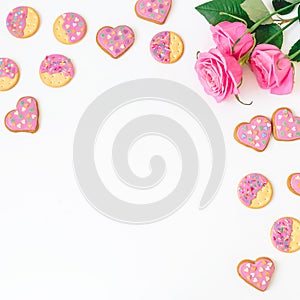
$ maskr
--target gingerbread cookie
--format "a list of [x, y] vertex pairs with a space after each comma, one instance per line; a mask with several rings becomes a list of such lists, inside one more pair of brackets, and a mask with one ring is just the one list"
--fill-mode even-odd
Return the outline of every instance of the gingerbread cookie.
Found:
[[18, 65], [12, 60], [8, 58], [0, 58], [0, 91], [6, 91], [12, 89], [18, 82], [20, 74]]
[[108, 53], [112, 58], [116, 59], [120, 57], [126, 53], [133, 45], [135, 40], [135, 36], [133, 31], [130, 27], [125, 25], [121, 25], [114, 28], [106, 26], [101, 28], [97, 33], [96, 40], [101, 49]]
[[245, 146], [253, 149], [259, 152], [264, 151], [268, 145], [271, 136], [272, 130], [272, 126], [271, 122], [267, 117], [263, 116], [257, 116], [251, 119], [250, 123], [242, 123], [238, 125], [235, 129], [234, 133], [234, 137], [236, 141]]
[[268, 287], [270, 283], [272, 277], [275, 270], [275, 266], [273, 261], [267, 257], [261, 257], [254, 261], [250, 260], [243, 260], [238, 264], [237, 271], [239, 275], [244, 281], [260, 291], [265, 292]]
[[255, 172], [244, 177], [240, 182], [238, 186], [238, 196], [241, 202], [247, 207], [255, 209], [262, 208], [269, 204], [272, 199], [273, 191], [272, 186], [269, 180], [264, 176]]
[[38, 131], [39, 125], [38, 120], [39, 116], [38, 103], [36, 99], [32, 97], [22, 97], [18, 102], [15, 110], [10, 111], [5, 118], [5, 125], [8, 130], [14, 132], [21, 132], [34, 133]]
[[292, 193], [296, 194], [296, 195], [300, 196], [300, 173], [296, 173], [292, 174], [288, 177], [287, 182], [288, 187]]
[[135, 11], [138, 17], [148, 21], [153, 22], [157, 24], [164, 24], [168, 16], [171, 9], [172, 4], [172, 0], [138, 0], [135, 6]]
[[6, 21], [6, 25], [8, 30], [14, 37], [21, 38], [26, 38], [30, 37], [36, 33], [39, 27], [40, 21], [39, 15], [38, 14], [33, 8], [25, 6], [21, 6], [12, 10], [7, 17]]
[[173, 32], [168, 31], [164, 31], [155, 35], [152, 39], [150, 45], [150, 50], [152, 55], [155, 60], [161, 63], [166, 64], [171, 64], [177, 62], [182, 56], [184, 52], [184, 44], [180, 36]]
[[273, 134], [275, 139], [279, 141], [292, 141], [300, 139], [300, 117], [295, 117], [292, 112], [289, 108], [278, 108], [274, 113], [272, 117], [273, 127]]
[[56, 19], [56, 20], [53, 27], [53, 31], [55, 36], [58, 41], [64, 44], [73, 44], [78, 42], [82, 40], [84, 37], [87, 31], [87, 26], [84, 18], [78, 14], [74, 13], [64, 13]]
[[56, 54], [46, 56], [46, 57], [41, 64], [40, 69], [40, 76], [42, 81], [47, 85], [54, 88], [58, 88], [64, 86], [70, 82], [74, 76], [75, 72], [74, 67], [70, 59], [62, 55]]
[[300, 249], [300, 223], [297, 219], [290, 217], [285, 217], [276, 221], [273, 225], [271, 231], [271, 240], [275, 248], [282, 252], [289, 253], [294, 252]]

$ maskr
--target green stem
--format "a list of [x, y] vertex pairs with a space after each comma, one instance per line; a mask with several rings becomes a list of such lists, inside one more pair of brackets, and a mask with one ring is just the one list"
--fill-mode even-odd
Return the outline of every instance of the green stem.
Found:
[[241, 37], [237, 39], [237, 40], [234, 44], [232, 48], [232, 52], [234, 53], [235, 46], [239, 43], [242, 38], [248, 33], [252, 33], [253, 32], [266, 21], [271, 17], [277, 14], [279, 14], [287, 9], [291, 8], [295, 6], [300, 3], [300, 0], [298, 0], [298, 1], [276, 11], [266, 16], [260, 20], [247, 30], [245, 32]]
[[235, 95], [236, 100], [243, 105], [249, 106], [253, 104], [253, 101], [252, 101], [249, 103], [245, 103], [241, 101], [238, 95]]
[[228, 13], [224, 12], [220, 12], [219, 14], [221, 15], [225, 15], [237, 20], [244, 23], [246, 26], [247, 24], [247, 22], [243, 19]]
[[295, 23], [297, 20], [298, 22], [298, 17], [296, 17], [292, 19], [286, 26], [282, 27], [282, 29], [281, 30], [277, 32], [266, 40], [266, 41], [263, 42], [263, 44], [267, 44], [275, 38], [285, 30]]
[[293, 54], [287, 57], [291, 60], [292, 60], [297, 56], [300, 54], [300, 49]]

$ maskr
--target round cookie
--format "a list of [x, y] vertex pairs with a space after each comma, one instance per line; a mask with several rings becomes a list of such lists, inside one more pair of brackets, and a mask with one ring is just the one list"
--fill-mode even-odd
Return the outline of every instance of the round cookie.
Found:
[[255, 172], [244, 177], [240, 182], [237, 190], [238, 196], [241, 202], [247, 207], [255, 209], [262, 208], [269, 204], [272, 199], [273, 191], [272, 186], [269, 180], [264, 176]]
[[288, 187], [292, 193], [296, 194], [296, 195], [300, 196], [300, 173], [296, 173], [292, 174], [288, 177], [287, 182]]
[[10, 111], [5, 118], [5, 125], [8, 130], [15, 133], [20, 132], [34, 133], [38, 131], [39, 127], [39, 120], [38, 122], [39, 114], [38, 103], [36, 99], [32, 97], [22, 97], [18, 102], [15, 110]]
[[54, 23], [53, 28], [54, 35], [58, 41], [64, 44], [73, 44], [77, 43], [83, 39], [87, 31], [87, 25], [85, 19], [80, 15], [76, 13], [65, 13], [58, 17]]
[[70, 59], [62, 55], [56, 54], [46, 56], [46, 57], [41, 64], [40, 69], [40, 76], [42, 81], [47, 85], [51, 87], [56, 88], [63, 87], [71, 81], [75, 74], [74, 67]]
[[20, 74], [18, 65], [12, 60], [8, 58], [0, 58], [0, 91], [6, 91], [12, 89], [18, 82]]
[[271, 240], [274, 247], [280, 251], [287, 253], [291, 253], [296, 251], [300, 249], [300, 223], [297, 219], [290, 217], [285, 217], [276, 221], [273, 225], [271, 231]]
[[171, 64], [177, 62], [182, 56], [184, 52], [184, 45], [183, 41], [179, 35], [173, 32], [168, 31], [164, 31], [155, 35], [152, 39], [150, 45], [150, 50], [152, 55], [154, 59], [161, 63], [166, 64]]
[[26, 6], [21, 6], [13, 9], [8, 15], [6, 21], [6, 25], [8, 30], [14, 37], [19, 38], [26, 38], [30, 37], [36, 33], [39, 27], [40, 21], [39, 15], [38, 14], [33, 8]]

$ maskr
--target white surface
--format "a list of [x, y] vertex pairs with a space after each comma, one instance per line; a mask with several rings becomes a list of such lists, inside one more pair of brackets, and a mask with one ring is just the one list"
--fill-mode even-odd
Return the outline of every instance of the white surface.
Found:
[[[241, 98], [245, 101], [254, 100], [252, 107], [245, 107], [232, 100], [219, 105], [204, 93], [193, 71], [196, 51], [213, 47], [208, 24], [193, 8], [204, 1], [174, 0], [174, 6], [166, 24], [161, 26], [138, 19], [133, 10], [135, 0], [98, 1], [46, 0], [28, 0], [25, 4], [35, 7], [41, 17], [41, 27], [36, 35], [26, 40], [14, 39], [5, 29], [5, 18], [10, 9], [25, 3], [13, 0], [2, 0], [0, 14], [0, 56], [14, 58], [21, 67], [21, 80], [14, 89], [0, 95], [0, 110], [1, 118], [14, 107], [19, 97], [33, 95], [39, 100], [41, 112], [41, 128], [36, 135], [13, 134], [0, 126], [0, 181], [0, 298], [7, 300], [100, 299], [111, 300], [122, 299], [138, 300], [259, 299], [277, 299], [294, 296], [297, 292], [300, 253], [285, 255], [274, 249], [269, 240], [269, 231], [273, 221], [282, 216], [290, 215], [298, 218], [300, 200], [288, 191], [286, 180], [289, 174], [300, 170], [299, 156], [300, 142], [286, 143], [271, 141], [267, 150], [260, 154], [236, 143], [232, 136], [233, 129], [239, 122], [248, 120], [256, 114], [270, 116], [277, 107], [288, 106], [300, 115], [299, 94], [299, 75], [293, 95], [281, 97], [270, 96], [268, 92], [259, 89], [251, 73], [246, 69]], [[103, 91], [121, 82], [144, 77], [166, 78], [180, 82], [195, 90], [209, 103], [223, 128], [227, 149], [227, 168], [223, 185], [214, 202], [206, 210], [198, 211], [198, 205], [205, 183], [201, 180], [194, 195], [182, 209], [162, 222], [144, 226], [124, 225], [103, 217], [90, 206], [81, 194], [74, 178], [72, 163], [72, 143], [77, 124], [86, 107]], [[249, 210], [239, 203], [235, 192], [237, 183], [241, 177], [254, 170], [268, 176], [274, 185], [274, 199], [269, 206], [261, 210]], [[123, 57], [116, 62], [99, 49], [95, 41], [96, 32], [101, 26], [127, 24], [135, 30], [137, 38], [134, 47]], [[71, 84], [61, 89], [51, 89], [42, 84], [37, 70], [44, 55], [61, 52], [73, 59], [77, 73]], [[261, 293], [246, 285], [236, 274], [236, 266], [240, 260], [247, 258], [254, 259], [260, 256], [268, 256], [275, 260], [277, 271], [267, 292]], [[148, 47], [151, 36], [165, 28], [182, 34], [186, 47], [185, 55], [178, 63], [168, 66], [158, 64], [150, 56]], [[68, 46], [58, 43], [52, 33], [52, 24], [58, 15], [67, 11], [79, 12], [86, 18], [89, 28], [86, 38], [78, 45]], [[143, 157], [147, 142], [138, 146], [130, 159], [133, 170], [142, 175], [147, 171]], [[200, 128], [196, 130], [185, 115], [181, 115], [197, 145], [207, 143]], [[206, 158], [202, 158], [201, 173], [204, 181], [209, 168]], [[166, 184], [165, 191], [177, 180], [172, 175]], [[170, 149], [170, 159], [174, 156], [173, 164], [179, 163], [174, 150]], [[207, 158], [208, 153], [198, 146], [199, 152]], [[115, 179], [109, 179], [107, 172], [107, 180], [113, 188]], [[173, 166], [172, 174], [181, 171]], [[128, 117], [128, 111], [120, 122]]]

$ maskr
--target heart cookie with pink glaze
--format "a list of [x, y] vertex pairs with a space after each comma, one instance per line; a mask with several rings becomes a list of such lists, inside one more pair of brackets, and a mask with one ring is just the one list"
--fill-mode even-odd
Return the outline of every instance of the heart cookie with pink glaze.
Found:
[[120, 25], [115, 28], [109, 27], [107, 26], [102, 28], [98, 31], [96, 39], [99, 46], [107, 53], [113, 58], [116, 59], [120, 57], [128, 51], [134, 43], [135, 39], [134, 31], [128, 26], [124, 25]]
[[7, 129], [13, 132], [24, 132], [33, 133], [37, 132], [39, 127], [38, 120], [39, 116], [38, 103], [36, 99], [32, 97], [22, 97], [18, 102], [15, 110], [10, 111], [5, 118], [5, 125]]
[[278, 108], [274, 113], [272, 117], [273, 125], [273, 133], [276, 140], [281, 141], [292, 141], [300, 139], [300, 117], [297, 117], [293, 115], [292, 111], [288, 108]]
[[272, 130], [272, 126], [271, 122], [267, 117], [263, 116], [257, 116], [251, 119], [250, 123], [242, 123], [237, 126], [234, 133], [234, 136], [237, 142], [241, 144], [251, 148], [259, 152], [264, 151], [268, 145], [271, 136]]
[[135, 9], [137, 16], [145, 20], [159, 24], [164, 24], [170, 12], [172, 4], [172, 0], [138, 0], [135, 6]]
[[265, 257], [262, 257], [255, 260], [257, 261], [245, 260], [241, 261], [238, 266], [237, 269], [239, 276], [246, 282], [255, 288], [263, 292], [267, 289], [270, 283], [272, 277], [275, 270], [275, 266], [273, 261], [269, 258]]
[[288, 187], [292, 193], [296, 194], [296, 195], [300, 196], [300, 173], [294, 173], [289, 176], [287, 182]]

